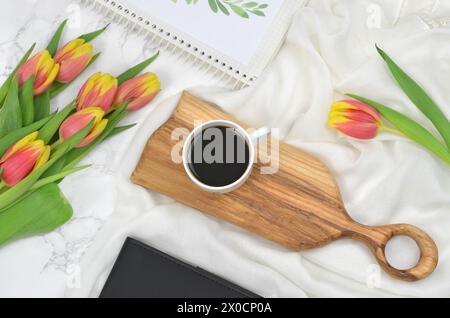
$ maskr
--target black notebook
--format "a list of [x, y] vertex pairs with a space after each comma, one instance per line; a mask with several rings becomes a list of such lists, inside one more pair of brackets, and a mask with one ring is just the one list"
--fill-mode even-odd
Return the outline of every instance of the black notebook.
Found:
[[258, 298], [261, 297], [200, 268], [185, 263], [143, 243], [131, 238], [127, 238], [100, 296], [102, 298]]

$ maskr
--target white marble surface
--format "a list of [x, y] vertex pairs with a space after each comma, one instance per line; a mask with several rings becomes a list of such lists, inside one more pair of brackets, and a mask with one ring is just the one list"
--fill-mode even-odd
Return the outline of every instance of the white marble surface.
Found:
[[[138, 127], [99, 146], [93, 155], [84, 161], [95, 165], [90, 169], [69, 177], [62, 184], [63, 191], [74, 207], [74, 217], [66, 225], [54, 232], [44, 236], [39, 236], [16, 241], [0, 248], [0, 297], [13, 296], [23, 296], [62, 297], [68, 281], [71, 285], [72, 274], [76, 274], [78, 262], [90, 245], [95, 236], [113, 210], [115, 197], [114, 172], [121, 160], [121, 154], [130, 140]], [[44, 48], [59, 23], [68, 16], [69, 22], [62, 42], [70, 40], [84, 33], [89, 32], [107, 24], [103, 17], [96, 13], [79, 6], [77, 1], [63, 0], [27, 0], [11, 1], [1, 0], [0, 5], [1, 9], [0, 30], [0, 81], [4, 80], [19, 59], [33, 42], [38, 42], [37, 50]], [[154, 53], [154, 48], [144, 42], [121, 26], [112, 24], [105, 34], [94, 41], [95, 50], [104, 52], [99, 60], [66, 91], [52, 103], [52, 107], [61, 107], [73, 98], [82, 84], [91, 73], [98, 71], [109, 72], [117, 75], [126, 69]], [[160, 76], [164, 91], [159, 98], [170, 95], [182, 88], [208, 82], [207, 78], [198, 75], [187, 65], [180, 65], [170, 68], [160, 66], [174, 63], [168, 61], [171, 57], [163, 56], [150, 68]], [[153, 109], [149, 108], [128, 116], [125, 122], [140, 122]]]

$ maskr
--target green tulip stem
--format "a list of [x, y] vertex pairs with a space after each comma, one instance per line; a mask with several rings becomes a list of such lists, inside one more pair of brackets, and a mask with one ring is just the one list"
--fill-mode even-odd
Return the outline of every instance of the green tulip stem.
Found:
[[394, 128], [388, 127], [383, 124], [382, 123], [379, 127], [379, 131], [392, 133], [393, 134], [403, 137], [405, 137], [405, 135], [400, 131]]
[[51, 145], [51, 150], [53, 150], [57, 147], [62, 144], [63, 140], [61, 139], [59, 139]]

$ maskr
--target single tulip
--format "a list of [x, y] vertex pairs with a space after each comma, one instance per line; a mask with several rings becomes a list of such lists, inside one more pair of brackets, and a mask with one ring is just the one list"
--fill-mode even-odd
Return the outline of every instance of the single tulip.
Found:
[[380, 129], [385, 128], [382, 122], [380, 113], [376, 109], [371, 106], [361, 102], [352, 100], [344, 100], [333, 103], [329, 116], [329, 120], [328, 122], [329, 126], [337, 129], [343, 133], [349, 136], [360, 139], [371, 139], [375, 137]]
[[108, 113], [114, 100], [115, 95], [117, 91], [118, 83], [117, 79], [109, 74], [96, 73], [88, 79], [81, 89], [78, 95], [77, 110], [80, 110], [91, 107], [100, 107], [106, 113]]
[[87, 42], [83, 39], [75, 39], [66, 44], [66, 45], [57, 52], [54, 58], [55, 62], [60, 65], [60, 69], [59, 73], [57, 77], [57, 81], [63, 83], [68, 83], [75, 79], [87, 66], [93, 57], [93, 47], [91, 43]]
[[35, 75], [34, 84], [34, 95], [37, 96], [43, 93], [52, 85], [56, 78], [59, 72], [60, 68], [59, 64], [56, 63], [47, 50], [45, 50], [38, 53], [31, 58], [18, 69], [17, 73], [19, 77], [19, 85], [22, 86], [26, 80], [28, 80], [30, 76]]
[[85, 138], [75, 147], [79, 148], [83, 147], [89, 144], [93, 141], [103, 132], [106, 127], [108, 120], [103, 118], [105, 114], [102, 108], [98, 107], [88, 107], [77, 112], [69, 117], [64, 121], [60, 127], [59, 132], [61, 142], [62, 141], [66, 140], [76, 133], [83, 129], [94, 119], [94, 124], [92, 128]]
[[50, 156], [50, 146], [45, 145], [44, 141], [40, 140], [37, 140], [38, 132], [34, 132], [16, 143], [10, 147], [0, 160], [0, 168], [2, 171], [2, 180], [10, 187], [14, 186], [26, 177], [33, 171], [43, 166], [48, 160]]
[[138, 110], [148, 104], [159, 92], [161, 88], [159, 78], [154, 74], [149, 72], [131, 79], [127, 81], [120, 85], [114, 102], [114, 107], [119, 108], [124, 102], [129, 101], [127, 108], [128, 111], [134, 111]]

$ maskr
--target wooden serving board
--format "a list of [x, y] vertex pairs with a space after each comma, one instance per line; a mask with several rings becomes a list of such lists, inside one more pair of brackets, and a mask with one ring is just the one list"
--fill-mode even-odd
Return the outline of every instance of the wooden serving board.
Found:
[[[413, 281], [425, 278], [433, 272], [438, 263], [438, 251], [434, 242], [426, 233], [414, 226], [406, 224], [400, 224], [380, 226], [367, 226], [356, 223], [347, 213], [335, 180], [326, 166], [315, 157], [280, 141], [279, 168], [278, 173], [267, 175], [260, 174], [260, 165], [257, 163], [248, 181], [240, 188], [227, 194], [208, 193], [196, 186], [188, 177], [182, 164], [172, 161], [172, 148], [180, 141], [171, 139], [172, 131], [177, 128], [185, 128], [189, 131], [194, 130], [194, 122], [221, 119], [231, 120], [246, 128], [245, 124], [237, 121], [217, 108], [185, 92], [176, 110], [170, 119], [151, 136], [131, 179], [135, 183], [168, 196], [191, 207], [228, 221], [293, 250], [301, 250], [319, 247], [343, 237], [349, 237], [363, 242], [371, 249], [382, 268], [391, 275], [402, 280]], [[416, 241], [421, 253], [420, 259], [416, 267], [406, 270], [400, 270], [393, 267], [387, 262], [384, 251], [388, 240], [396, 235], [407, 235]]]

